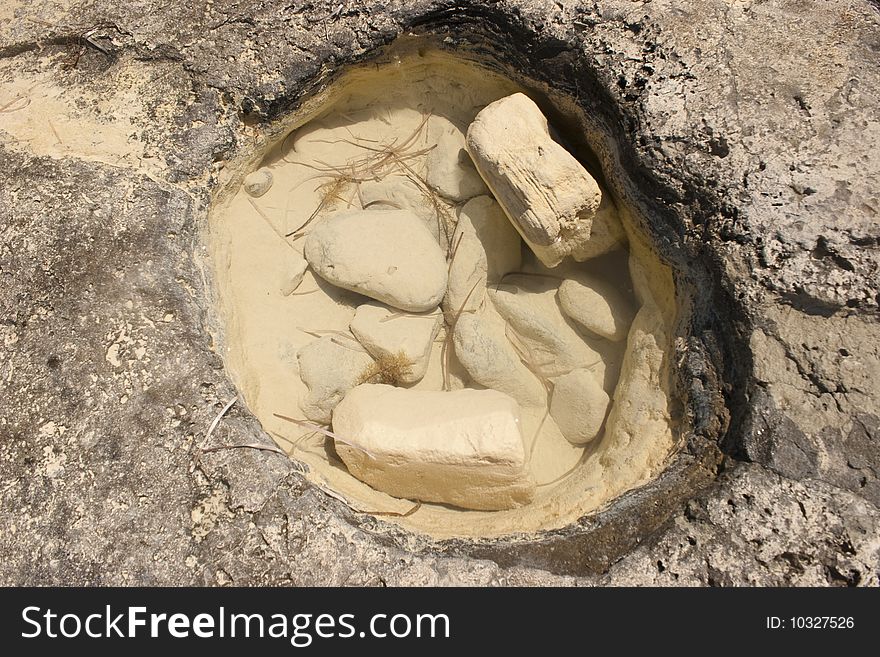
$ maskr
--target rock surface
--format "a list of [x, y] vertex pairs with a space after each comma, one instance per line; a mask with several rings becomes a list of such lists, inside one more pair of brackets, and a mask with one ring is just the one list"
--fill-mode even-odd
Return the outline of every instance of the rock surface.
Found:
[[399, 498], [443, 503], [469, 509], [496, 510], [515, 508], [531, 501], [535, 493], [535, 485], [528, 470], [520, 425], [519, 409], [514, 399], [494, 390], [422, 391], [408, 390], [385, 385], [364, 384], [350, 391], [334, 412], [333, 430], [352, 444], [336, 441], [337, 452], [352, 474], [377, 489]]
[[[878, 586], [880, 521], [877, 278], [878, 101], [880, 19], [871, 1], [807, 0], [796, 13], [787, 2], [740, 3], [607, 0], [600, 5], [530, 0], [457, 4], [455, 29], [439, 26], [436, 2], [366, 2], [327, 21], [337, 2], [290, 14], [280, 2], [171, 3], [155, 13], [95, 0], [69, 6], [38, 0], [4, 5], [11, 19], [0, 22], [0, 72], [31, 90], [29, 108], [3, 113], [0, 195], [6, 248], [0, 249], [0, 431], [0, 525], [0, 570], [3, 583], [41, 585], [745, 585]], [[696, 330], [683, 337], [683, 386], [693, 392], [699, 432], [723, 437], [724, 461], [695, 461], [705, 486], [682, 495], [674, 477], [647, 485], [585, 523], [523, 545], [499, 540], [438, 545], [354, 513], [304, 480], [297, 462], [269, 452], [241, 449], [199, 454], [208, 426], [235, 392], [222, 367], [203, 300], [211, 296], [191, 250], [228, 161], [269, 140], [262, 125], [295, 103], [316, 75], [413, 29], [438, 31], [462, 49], [472, 44], [541, 81], [580, 96], [610, 186], [623, 198], [627, 187], [646, 189], [646, 229], [662, 237], [666, 254], [705, 290]], [[272, 442], [238, 403], [224, 416], [208, 444]], [[718, 352], [739, 368], [727, 399], [713, 398], [712, 357]], [[90, 35], [107, 52], [72, 45], [68, 25], [103, 26]], [[729, 431], [708, 431], [720, 403], [730, 409]], [[40, 117], [51, 117], [59, 141]]]
[[310, 420], [324, 424], [330, 424], [333, 410], [349, 390], [358, 385], [364, 372], [372, 365], [373, 359], [352, 337], [346, 338], [328, 335], [313, 341], [301, 349], [297, 354], [300, 376], [309, 389], [309, 393], [301, 402], [302, 411]]
[[447, 282], [447, 266], [444, 255], [433, 236], [415, 214], [406, 210], [368, 211], [359, 210], [336, 213], [317, 225], [306, 237], [304, 255], [317, 274], [336, 286], [366, 295], [400, 309], [414, 312], [427, 311], [437, 307], [445, 294]]
[[358, 307], [349, 329], [372, 356], [379, 360], [402, 353], [411, 364], [410, 368], [401, 375], [401, 384], [415, 384], [423, 378], [427, 369], [433, 342], [442, 326], [442, 313], [438, 310], [420, 314], [410, 314], [390, 310], [378, 304], [365, 304]]
[[558, 288], [557, 296], [560, 308], [570, 318], [595, 335], [613, 341], [625, 340], [634, 315], [631, 303], [625, 298], [624, 294], [609, 283], [592, 276], [582, 275], [576, 278], [570, 278], [563, 281]]
[[550, 408], [550, 414], [566, 439], [575, 444], [586, 444], [594, 440], [601, 430], [606, 416], [610, 400], [594, 373], [587, 369], [576, 369], [554, 380]]
[[439, 195], [454, 201], [465, 201], [479, 195], [489, 194], [488, 188], [475, 167], [465, 147], [465, 135], [457, 126], [443, 116], [433, 116], [428, 119], [426, 140], [431, 145], [436, 145], [426, 156], [426, 181]]

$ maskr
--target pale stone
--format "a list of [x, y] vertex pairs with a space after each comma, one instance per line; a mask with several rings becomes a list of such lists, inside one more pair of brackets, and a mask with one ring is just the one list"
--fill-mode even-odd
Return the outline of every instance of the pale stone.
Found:
[[605, 433], [597, 451], [611, 495], [650, 479], [664, 467], [667, 456], [675, 443], [670, 405], [670, 355], [675, 312], [675, 287], [671, 269], [660, 262], [646, 238], [632, 241], [629, 262], [635, 295], [641, 304], [628, 333], [619, 382], [613, 393], [613, 403], [607, 419]]
[[542, 262], [553, 267], [569, 254], [581, 261], [614, 247], [607, 242], [609, 234], [622, 239], [622, 227], [611, 225], [610, 214], [602, 218], [603, 225], [596, 230], [602, 245], [589, 247], [594, 219], [602, 201], [603, 194], [597, 182], [575, 158], [551, 137], [546, 119], [535, 103], [520, 92], [491, 103], [479, 112], [467, 131], [466, 146], [477, 169], [514, 225]]
[[512, 398], [493, 390], [426, 391], [396, 388], [388, 385], [363, 384], [350, 391], [333, 413], [333, 432], [341, 438], [335, 441], [336, 451], [352, 475], [376, 489], [400, 498], [447, 504], [474, 510], [499, 510], [519, 507], [533, 501], [535, 485], [529, 471], [522, 435], [519, 408]]
[[550, 407], [550, 414], [567, 440], [574, 444], [586, 444], [595, 439], [601, 430], [607, 413], [610, 399], [593, 372], [586, 369], [576, 369], [554, 380], [554, 384]]
[[475, 312], [484, 302], [486, 285], [497, 283], [507, 274], [521, 267], [521, 239], [498, 204], [489, 196], [478, 196], [465, 204], [460, 211], [457, 226], [452, 238], [453, 256], [449, 269], [449, 280], [443, 306], [448, 322], [453, 322], [456, 312]]
[[332, 284], [370, 297], [400, 309], [416, 312], [430, 310], [438, 306], [445, 293], [447, 282], [447, 263], [443, 252], [435, 239], [417, 216], [407, 210], [388, 210], [384, 211], [354, 210], [334, 214], [316, 226], [307, 236], [304, 248], [305, 257], [316, 273]]
[[[618, 481], [637, 473], [643, 481], [662, 467], [662, 460], [674, 442], [668, 395], [667, 328], [664, 324], [661, 311], [652, 304], [647, 304], [639, 310], [630, 329], [620, 379], [613, 395], [614, 402], [608, 417], [605, 435], [600, 445], [600, 460], [611, 481]], [[663, 445], [665, 449], [651, 448], [652, 443], [659, 447]]]
[[247, 175], [244, 180], [244, 188], [246, 193], [252, 197], [259, 197], [267, 193], [273, 184], [273, 176], [270, 170], [266, 168], [262, 168]]
[[436, 309], [427, 313], [415, 314], [391, 310], [378, 304], [371, 303], [359, 306], [349, 328], [358, 340], [374, 358], [381, 359], [403, 354], [412, 365], [408, 372], [404, 372], [401, 377], [401, 384], [415, 384], [423, 378], [427, 370], [433, 343], [442, 325], [442, 313]]
[[506, 336], [504, 320], [488, 305], [479, 313], [461, 315], [454, 326], [453, 338], [456, 356], [471, 378], [480, 385], [503, 392], [514, 398], [524, 407], [542, 407], [546, 402], [546, 389], [539, 379], [524, 365]]
[[489, 289], [489, 295], [499, 313], [509, 324], [515, 333], [515, 338], [521, 341], [531, 369], [547, 379], [565, 374], [575, 369], [588, 367], [594, 370], [601, 381], [604, 376], [604, 364], [599, 353], [593, 350], [567, 321], [555, 299], [559, 283], [557, 279], [542, 276], [512, 275], [505, 278], [505, 283]]
[[602, 200], [593, 218], [590, 232], [588, 237], [584, 234], [576, 234], [569, 240], [570, 254], [574, 260], [581, 262], [606, 254], [627, 244], [627, 238], [620, 219], [618, 211], [609, 194], [603, 191]]
[[463, 201], [488, 192], [488, 188], [475, 167], [465, 147], [465, 134], [455, 125], [443, 116], [435, 115], [430, 117], [427, 123], [427, 142], [434, 146], [426, 155], [426, 181], [439, 194], [454, 201]]
[[429, 201], [427, 190], [419, 183], [404, 175], [391, 175], [379, 180], [369, 180], [359, 183], [358, 190], [359, 201], [364, 209], [379, 210], [400, 209], [409, 210], [419, 216], [432, 235], [445, 247], [447, 231], [451, 230], [446, 224], [445, 207], [438, 207]]
[[297, 353], [300, 377], [309, 389], [308, 394], [300, 401], [300, 407], [308, 419], [324, 424], [330, 424], [333, 409], [342, 399], [349, 390], [359, 384], [363, 375], [373, 363], [373, 358], [359, 345], [354, 336], [323, 336], [303, 347]]
[[496, 283], [505, 275], [518, 269], [522, 264], [521, 249], [522, 242], [519, 235], [512, 226], [501, 207], [490, 196], [479, 196], [467, 202], [461, 209], [457, 226], [453, 241], [454, 246], [457, 236], [477, 238], [486, 254], [486, 275], [489, 283]]
[[449, 267], [447, 290], [442, 303], [443, 311], [449, 324], [455, 323], [456, 317], [462, 314], [475, 312], [484, 305], [486, 297], [487, 275], [487, 264], [486, 251], [474, 234], [462, 236], [457, 229], [452, 241], [453, 250]]
[[634, 316], [634, 309], [623, 293], [608, 282], [586, 274], [580, 274], [573, 278], [563, 281], [559, 287], [557, 297], [561, 308], [565, 314], [589, 331], [600, 337], [616, 342], [625, 339]]
[[284, 263], [284, 268], [280, 277], [280, 291], [283, 296], [288, 296], [298, 288], [308, 267], [308, 263], [298, 252], [291, 252]]

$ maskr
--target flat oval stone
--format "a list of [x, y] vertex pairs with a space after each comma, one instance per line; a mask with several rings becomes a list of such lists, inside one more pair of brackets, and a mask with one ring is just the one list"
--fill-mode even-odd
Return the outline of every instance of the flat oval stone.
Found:
[[409, 210], [352, 210], [331, 215], [311, 231], [305, 241], [304, 254], [314, 272], [332, 284], [367, 296], [402, 310], [418, 312], [431, 310], [439, 305], [446, 291], [448, 273], [444, 254], [434, 237], [419, 217]]
[[273, 183], [273, 176], [271, 171], [267, 168], [262, 168], [246, 176], [244, 183], [244, 187], [247, 194], [253, 197], [260, 197], [267, 193]]
[[608, 394], [603, 390], [596, 375], [588, 369], [577, 369], [556, 379], [550, 406], [550, 414], [567, 440], [574, 444], [587, 444], [597, 437], [604, 424], [610, 401]]
[[566, 315], [594, 334], [612, 341], [620, 341], [625, 339], [635, 313], [632, 305], [621, 292], [609, 283], [593, 276], [584, 274], [565, 280], [560, 284], [557, 294], [560, 307]]

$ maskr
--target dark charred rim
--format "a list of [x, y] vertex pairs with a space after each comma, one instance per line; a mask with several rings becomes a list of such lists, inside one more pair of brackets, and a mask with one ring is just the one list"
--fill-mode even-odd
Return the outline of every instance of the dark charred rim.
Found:
[[600, 573], [662, 527], [677, 510], [715, 479], [725, 455], [740, 457], [743, 429], [748, 425], [752, 361], [748, 345], [749, 317], [729, 280], [723, 275], [720, 257], [708, 241], [713, 218], [734, 218], [737, 210], [724, 205], [715, 183], [690, 172], [675, 171], [653, 157], [640, 141], [641, 110], [639, 97], [622, 97], [614, 92], [617, 81], [580, 46], [591, 38], [589, 33], [569, 32], [564, 40], [542, 34], [540, 28], [529, 27], [515, 9], [469, 2], [449, 2], [414, 16], [400, 15], [401, 34], [383, 34], [373, 48], [343, 61], [328, 56], [311, 70], [298, 72], [298, 91], [266, 101], [257, 95], [243, 101], [240, 114], [245, 123], [262, 123], [278, 119], [297, 109], [307, 98], [331, 84], [345, 66], [374, 59], [399, 36], [412, 35], [430, 40], [432, 45], [466, 56], [523, 82], [531, 81], [571, 99], [594, 122], [616, 156], [621, 174], [607, 178], [617, 195], [638, 190], [636, 199], [630, 192], [628, 200], [641, 210], [641, 229], [650, 237], [661, 258], [674, 269], [680, 314], [672, 357], [673, 398], [680, 406], [680, 445], [661, 474], [648, 483], [613, 500], [605, 509], [588, 515], [563, 529], [485, 539], [462, 538], [435, 540], [370, 516], [357, 515], [347, 508], [342, 512], [349, 523], [374, 535], [378, 541], [411, 551], [436, 552], [493, 560], [500, 565], [536, 567], [558, 574], [582, 575]]

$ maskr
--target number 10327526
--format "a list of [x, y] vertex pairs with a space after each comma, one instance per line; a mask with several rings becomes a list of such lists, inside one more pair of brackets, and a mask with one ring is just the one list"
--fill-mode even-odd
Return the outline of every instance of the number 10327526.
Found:
[[852, 629], [855, 625], [853, 617], [835, 616], [794, 616], [785, 618], [774, 616], [768, 616], [766, 619], [766, 629]]

